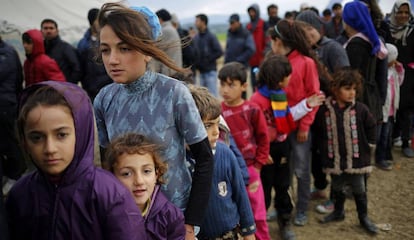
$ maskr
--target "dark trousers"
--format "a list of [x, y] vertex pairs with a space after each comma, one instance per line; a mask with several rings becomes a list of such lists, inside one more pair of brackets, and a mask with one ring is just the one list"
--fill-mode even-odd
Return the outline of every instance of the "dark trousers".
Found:
[[289, 141], [285, 140], [284, 142], [272, 142], [270, 146], [270, 154], [273, 159], [274, 163], [270, 165], [266, 165], [262, 167], [261, 173], [261, 177], [265, 198], [266, 209], [270, 208], [271, 200], [271, 192], [273, 187], [276, 193], [274, 201], [275, 203], [275, 208], [278, 212], [278, 215], [291, 214], [293, 207], [292, 202], [290, 196], [288, 192], [290, 185], [290, 166], [288, 157], [290, 152]]
[[397, 110], [397, 112], [396, 121], [394, 127], [394, 137], [401, 136], [402, 144], [403, 142], [402, 148], [410, 147], [409, 146], [408, 141], [410, 140], [411, 136], [411, 126], [412, 122], [411, 119], [412, 115], [412, 111], [408, 108], [401, 108]]
[[314, 187], [319, 190], [322, 190], [326, 188], [328, 184], [327, 177], [325, 173], [323, 172], [323, 168], [321, 159], [319, 151], [316, 148], [312, 147], [312, 152], [311, 169], [314, 180]]
[[376, 160], [377, 162], [387, 160], [392, 160], [392, 133], [394, 118], [389, 116], [388, 121], [378, 125], [377, 139], [376, 152]]

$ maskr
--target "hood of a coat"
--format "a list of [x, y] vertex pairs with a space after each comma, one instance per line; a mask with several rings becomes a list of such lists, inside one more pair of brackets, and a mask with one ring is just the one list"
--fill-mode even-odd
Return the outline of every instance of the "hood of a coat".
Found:
[[63, 95], [63, 96], [70, 106], [74, 120], [76, 138], [74, 158], [67, 168], [62, 176], [60, 183], [62, 185], [75, 181], [79, 175], [83, 173], [88, 168], [93, 166], [94, 155], [95, 125], [92, 105], [88, 96], [80, 87], [74, 84], [66, 82], [47, 81], [35, 84], [34, 84], [23, 90], [20, 98], [19, 111], [32, 93], [41, 86], [47, 85], [53, 88]]
[[31, 38], [33, 43], [33, 47], [31, 55], [34, 56], [35, 56], [46, 53], [45, 52], [44, 44], [43, 40], [43, 36], [41, 32], [39, 30], [35, 29], [31, 29], [26, 32], [30, 37]]

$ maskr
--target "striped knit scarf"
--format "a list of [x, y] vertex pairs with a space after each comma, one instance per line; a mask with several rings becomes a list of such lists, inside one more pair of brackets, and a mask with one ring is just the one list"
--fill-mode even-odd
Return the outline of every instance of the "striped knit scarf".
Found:
[[277, 90], [269, 90], [267, 86], [263, 86], [258, 89], [259, 93], [267, 98], [271, 101], [271, 105], [275, 122], [276, 128], [278, 134], [288, 134], [296, 128], [295, 122], [289, 108], [285, 91], [283, 89]]

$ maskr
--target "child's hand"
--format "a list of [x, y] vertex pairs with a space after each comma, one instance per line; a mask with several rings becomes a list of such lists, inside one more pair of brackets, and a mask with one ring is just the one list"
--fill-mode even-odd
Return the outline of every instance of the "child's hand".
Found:
[[194, 230], [194, 226], [187, 224], [185, 224], [186, 233], [185, 240], [196, 240], [197, 238], [195, 236]]
[[271, 156], [272, 155], [268, 155], [268, 158], [266, 164], [267, 165], [273, 164], [274, 162]]
[[249, 235], [247, 235], [243, 237], [243, 240], [256, 240], [255, 235], [253, 234]]
[[297, 135], [297, 142], [301, 143], [307, 141], [308, 139], [308, 131], [304, 131], [298, 130]]
[[255, 181], [253, 182], [248, 185], [248, 192], [253, 193], [255, 193], [258, 189], [259, 185], [259, 181]]
[[307, 106], [311, 108], [322, 105], [325, 100], [325, 94], [321, 93], [317, 94], [315, 94], [311, 96], [306, 99]]

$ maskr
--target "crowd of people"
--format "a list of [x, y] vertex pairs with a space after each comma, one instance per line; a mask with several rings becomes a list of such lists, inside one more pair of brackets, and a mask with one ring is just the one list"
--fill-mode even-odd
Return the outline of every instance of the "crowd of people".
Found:
[[[120, 3], [107, 3], [89, 10], [87, 17], [90, 26], [75, 48], [59, 37], [58, 23], [48, 17], [41, 22], [40, 29], [29, 29], [21, 35], [27, 60], [22, 65], [15, 50], [0, 38], [0, 131], [3, 137], [0, 144], [0, 179], [12, 179], [13, 185], [5, 197], [0, 190], [0, 239], [11, 239], [220, 239], [271, 240], [268, 221], [277, 220], [280, 237], [285, 240], [297, 239], [292, 225], [305, 226], [308, 221], [309, 202], [314, 199], [327, 200], [316, 207], [316, 211], [327, 214], [319, 223], [323, 224], [344, 220], [346, 194], [353, 196], [360, 225], [370, 235], [378, 234], [378, 226], [369, 218], [367, 185], [374, 166], [387, 172], [393, 169], [392, 147], [400, 142], [403, 156], [414, 159], [414, 151], [410, 142], [413, 123], [414, 95], [414, 19], [410, 0], [396, 0], [388, 16], [384, 16], [376, 0], [355, 0], [344, 4], [336, 3], [322, 12], [304, 3], [299, 11], [287, 12], [284, 17], [278, 17], [278, 5], [272, 4], [267, 7], [268, 20], [261, 19], [259, 4], [251, 4], [246, 10], [250, 19], [246, 26], [241, 23], [239, 12], [230, 15], [226, 42], [224, 48], [208, 26], [209, 20], [205, 13], [195, 15], [195, 34], [182, 28], [176, 15], [162, 8], [155, 12], [145, 7], [126, 6]], [[296, 204], [289, 193], [294, 176], [297, 180]], [[216, 62], [222, 56], [225, 63], [220, 67]], [[252, 95], [246, 94], [251, 87]]]

